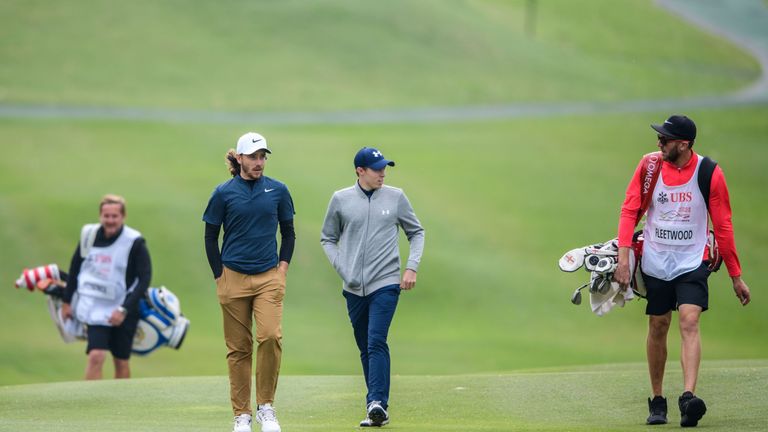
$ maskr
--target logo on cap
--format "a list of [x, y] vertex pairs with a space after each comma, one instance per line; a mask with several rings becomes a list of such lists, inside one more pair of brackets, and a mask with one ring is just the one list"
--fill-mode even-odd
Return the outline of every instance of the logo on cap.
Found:
[[267, 153], [271, 153], [267, 146], [267, 140], [261, 135], [254, 132], [248, 132], [240, 137], [237, 142], [236, 150], [237, 154], [252, 154], [257, 151], [261, 150]]
[[354, 158], [354, 163], [355, 167], [370, 168], [377, 170], [383, 169], [386, 166], [395, 166], [394, 162], [385, 158], [382, 152], [375, 148], [371, 147], [362, 147], [356, 154]]
[[660, 134], [672, 138], [691, 141], [695, 140], [696, 136], [696, 127], [694, 122], [686, 116], [682, 115], [672, 115], [661, 124], [651, 125], [654, 130]]

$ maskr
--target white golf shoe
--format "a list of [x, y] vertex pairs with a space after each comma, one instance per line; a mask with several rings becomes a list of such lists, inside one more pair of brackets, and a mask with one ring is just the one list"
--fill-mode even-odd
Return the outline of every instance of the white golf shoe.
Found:
[[380, 427], [385, 425], [389, 423], [389, 418], [388, 414], [379, 401], [373, 401], [368, 404], [367, 409], [367, 415], [365, 419], [360, 422], [360, 427]]
[[252, 420], [252, 416], [249, 414], [241, 414], [234, 417], [234, 423], [233, 432], [252, 432], [251, 426]]
[[281, 432], [281, 429], [277, 419], [275, 411], [271, 404], [263, 404], [265, 405], [260, 405], [256, 414], [256, 421], [261, 424], [261, 432]]
[[359, 426], [362, 427], [378, 427], [386, 425], [389, 423], [389, 419], [387, 418], [377, 424], [374, 424], [373, 420], [370, 419], [370, 417], [366, 417], [365, 419], [360, 422]]

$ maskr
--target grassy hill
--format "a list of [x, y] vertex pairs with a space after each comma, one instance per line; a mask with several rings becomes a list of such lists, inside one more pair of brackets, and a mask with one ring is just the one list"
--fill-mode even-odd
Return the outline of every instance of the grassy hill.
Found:
[[362, 2], [345, 0], [258, 2], [243, 0], [192, 2], [175, 0], [115, 2], [105, 0], [57, 2], [10, 0], [0, 3], [0, 102], [9, 103], [279, 111], [321, 110], [504, 103], [509, 101], [610, 100], [674, 97], [716, 93], [734, 89], [759, 76], [756, 61], [717, 38], [699, 32], [645, 0], [575, 2], [567, 0], [537, 1], [534, 36], [526, 33], [526, 1], [471, 0]]
[[[80, 379], [85, 361], [83, 344], [63, 345], [46, 313], [43, 296], [14, 290], [11, 285], [24, 267], [55, 262], [67, 268], [82, 224], [97, 220], [97, 202], [104, 193], [120, 193], [128, 199], [128, 224], [144, 232], [154, 262], [154, 285], [164, 284], [178, 294], [193, 325], [181, 351], [162, 350], [133, 362], [135, 377], [226, 374], [220, 312], [203, 249], [202, 211], [215, 185], [228, 179], [222, 155], [248, 129], [264, 133], [274, 151], [266, 173], [287, 183], [296, 202], [297, 247], [289, 276], [284, 325], [284, 374], [356, 374], [359, 366], [338, 280], [319, 246], [319, 229], [331, 192], [355, 182], [351, 159], [362, 145], [376, 145], [399, 164], [388, 172], [387, 183], [405, 189], [428, 233], [417, 289], [403, 295], [391, 332], [394, 374], [477, 374], [537, 367], [637, 361], [644, 357], [645, 319], [640, 301], [600, 319], [568, 302], [569, 294], [588, 277], [558, 272], [555, 261], [568, 249], [614, 236], [623, 190], [641, 154], [653, 150], [654, 133], [647, 127], [670, 114], [660, 112], [430, 125], [298, 126], [179, 124], [128, 121], [0, 120], [0, 282], [0, 385]], [[526, 37], [521, 23], [525, 2], [466, 1], [400, 2], [223, 2], [190, 6], [187, 2], [69, 2], [63, 4], [6, 1], [0, 4], [0, 103], [58, 104], [260, 110], [320, 110], [544, 100], [603, 100], [681, 96], [739, 88], [758, 74], [754, 61], [727, 44], [692, 29], [643, 1], [541, 2], [536, 37]], [[760, 299], [768, 231], [763, 222], [768, 107], [688, 112], [701, 126], [696, 149], [722, 163], [730, 186], [736, 233], [746, 280], [754, 289], [754, 304], [742, 309], [733, 296], [724, 270], [712, 278], [711, 310], [703, 318], [705, 359], [767, 358], [768, 346], [754, 337], [768, 331], [766, 305]], [[673, 330], [669, 358], [678, 356], [679, 339]]]
[[[390, 401], [391, 429], [403, 431], [634, 431], [643, 427], [647, 415], [645, 366], [640, 363], [575, 369], [484, 375], [428, 376], [395, 376], [392, 385], [393, 394]], [[126, 381], [74, 382], [0, 387], [0, 431], [37, 431], [86, 432], [107, 430], [117, 432], [170, 431], [224, 431], [231, 419], [227, 396], [228, 383], [225, 376], [203, 377], [142, 379]], [[355, 430], [364, 413], [363, 384], [358, 376], [291, 376], [282, 378], [276, 402], [278, 416], [284, 430], [316, 431], [325, 430]], [[764, 407], [767, 401], [762, 383], [768, 378], [768, 364], [764, 361], [730, 362], [705, 362], [699, 394], [708, 404], [708, 412], [699, 425], [709, 431], [764, 431]], [[678, 371], [668, 373], [669, 427], [678, 427], [679, 419], [676, 398], [680, 391]]]

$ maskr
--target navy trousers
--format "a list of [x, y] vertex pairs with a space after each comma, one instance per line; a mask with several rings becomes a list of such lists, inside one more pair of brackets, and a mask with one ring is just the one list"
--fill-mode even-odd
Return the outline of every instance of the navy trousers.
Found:
[[380, 401], [385, 409], [387, 408], [390, 388], [390, 357], [387, 342], [388, 331], [397, 306], [401, 288], [397, 284], [384, 287], [365, 297], [361, 297], [345, 291], [342, 293], [346, 299], [348, 312], [354, 332], [354, 336], [358, 347], [368, 392], [367, 397], [367, 403], [374, 401]]

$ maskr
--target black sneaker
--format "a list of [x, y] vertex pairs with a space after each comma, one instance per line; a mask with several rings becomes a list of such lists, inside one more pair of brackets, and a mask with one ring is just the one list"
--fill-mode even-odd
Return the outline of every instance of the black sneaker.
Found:
[[652, 399], [648, 398], [649, 414], [650, 414], [647, 420], [647, 425], [652, 425], [667, 424], [667, 399], [661, 396], [656, 396]]
[[706, 405], [703, 400], [695, 396], [690, 392], [687, 391], [680, 396], [679, 401], [679, 406], [681, 413], [681, 420], [680, 425], [683, 427], [693, 427], [697, 426], [699, 420], [703, 417], [706, 412]]

